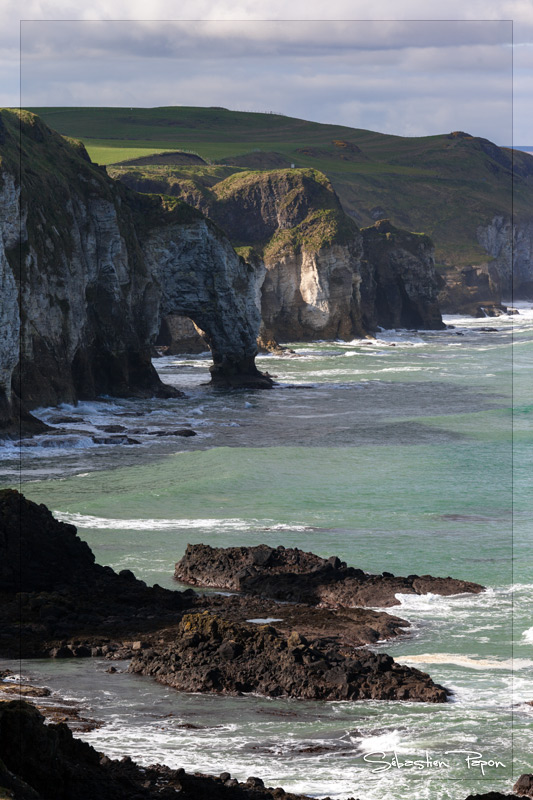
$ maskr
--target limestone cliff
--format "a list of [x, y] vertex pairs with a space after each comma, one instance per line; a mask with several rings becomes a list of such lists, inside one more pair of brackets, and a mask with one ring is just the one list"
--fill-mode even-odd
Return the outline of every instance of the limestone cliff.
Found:
[[493, 259], [490, 263], [491, 273], [496, 273], [501, 294], [504, 299], [508, 299], [514, 296], [521, 298], [533, 299], [533, 217], [529, 219], [515, 217], [513, 225], [509, 218], [497, 214], [487, 225], [480, 225], [477, 230], [478, 241]]
[[213, 382], [231, 385], [267, 387], [273, 384], [255, 368], [254, 359], [257, 352], [256, 340], [260, 323], [260, 313], [255, 301], [257, 270], [237, 255], [226, 237], [215, 225], [186, 206], [186, 213], [195, 215], [193, 219], [185, 223], [182, 218], [184, 207], [181, 202], [175, 202], [173, 211], [171, 202], [159, 201], [168, 212], [164, 226], [157, 220], [141, 238], [142, 249], [147, 267], [158, 278], [160, 286], [159, 308], [161, 316], [177, 313], [190, 318], [203, 332], [203, 336], [211, 350], [213, 361], [211, 372]]
[[[354, 221], [344, 213], [332, 186], [322, 173], [311, 169], [276, 169], [267, 171], [241, 171], [212, 184], [214, 173], [205, 180], [203, 171], [193, 179], [183, 180], [157, 173], [157, 186], [175, 194], [200, 209], [224, 229], [237, 249], [255, 268], [254, 277], [262, 319], [260, 342], [265, 344], [274, 342], [341, 338], [348, 339], [379, 327], [441, 328], [442, 323], [436, 299], [438, 284], [433, 262], [431, 242], [428, 238], [391, 228], [381, 236], [377, 232], [362, 235]], [[116, 174], [123, 181], [141, 191], [154, 189], [154, 178], [147, 173], [144, 180], [137, 169], [133, 174], [123, 169]]]
[[439, 297], [442, 310], [449, 313], [466, 313], [479, 316], [490, 310], [490, 306], [498, 308], [503, 301], [515, 299], [533, 299], [533, 219], [516, 216], [512, 225], [510, 217], [498, 213], [493, 218], [477, 227], [477, 241], [486, 252], [486, 259], [460, 269], [450, 270], [445, 274], [446, 282]]
[[360, 279], [361, 237], [356, 224], [342, 212], [339, 201], [327, 179], [316, 170], [276, 170], [268, 172], [239, 173], [212, 187], [213, 203], [208, 204], [207, 211], [229, 235], [237, 246], [241, 243], [246, 258], [264, 269], [264, 278], [260, 288], [261, 340], [304, 340], [342, 338], [348, 339], [363, 332], [360, 320], [358, 297]]
[[184, 203], [165, 203], [159, 198], [139, 196], [109, 178], [103, 169], [91, 163], [83, 147], [52, 132], [34, 114], [4, 110], [0, 116], [0, 289], [0, 424], [5, 428], [15, 423], [17, 396], [21, 395], [25, 408], [93, 398], [100, 394], [123, 396], [171, 395], [176, 391], [162, 385], [150, 361], [150, 346], [159, 330], [161, 309], [187, 312], [207, 332], [214, 356], [213, 378], [217, 381], [262, 383], [254, 364], [258, 319], [248, 280], [250, 268], [233, 250], [222, 231]]

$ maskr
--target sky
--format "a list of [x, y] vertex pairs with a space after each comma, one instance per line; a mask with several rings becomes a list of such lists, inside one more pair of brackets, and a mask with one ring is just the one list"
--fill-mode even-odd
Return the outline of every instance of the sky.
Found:
[[294, 0], [289, 4], [276, 0], [229, 2], [222, 0], [97, 0], [88, 5], [70, 0], [26, 0], [22, 7], [11, 0], [0, 0], [0, 66], [2, 77], [2, 106], [104, 106], [213, 105], [246, 111], [274, 111], [298, 117], [407, 136], [428, 135], [460, 129], [502, 144], [533, 145], [530, 125], [533, 78], [533, 2], [526, 0], [336, 0]]

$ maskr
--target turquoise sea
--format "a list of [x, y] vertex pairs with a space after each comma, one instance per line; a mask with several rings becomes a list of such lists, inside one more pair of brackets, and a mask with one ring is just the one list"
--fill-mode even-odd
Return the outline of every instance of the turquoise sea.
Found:
[[[442, 706], [394, 702], [323, 703], [246, 697], [230, 698], [180, 694], [138, 676], [105, 673], [108, 662], [97, 660], [23, 662], [23, 674], [70, 698], [83, 701], [103, 726], [82, 736], [110, 756], [128, 755], [145, 764], [158, 762], [217, 774], [226, 770], [239, 779], [257, 774], [270, 786], [340, 799], [363, 796], [369, 800], [458, 799], [493, 788], [508, 791], [520, 773], [533, 771], [533, 622], [531, 615], [533, 580], [530, 477], [533, 473], [531, 371], [533, 360], [533, 308], [522, 302], [518, 314], [489, 319], [446, 317], [451, 328], [441, 332], [383, 331], [377, 339], [290, 345], [295, 354], [261, 357], [258, 364], [280, 383], [272, 392], [224, 392], [206, 387], [208, 356], [165, 357], [155, 362], [164, 380], [184, 389], [184, 400], [102, 401], [39, 411], [58, 431], [0, 451], [2, 484], [21, 485], [28, 498], [47, 504], [59, 518], [75, 523], [101, 563], [131, 570], [148, 582], [174, 588], [173, 567], [190, 541], [222, 546], [264, 543], [299, 547], [327, 556], [334, 554], [365, 571], [448, 575], [484, 583], [485, 594], [450, 598], [399, 596], [401, 605], [391, 610], [412, 622], [409, 634], [375, 647], [424, 670], [454, 692], [452, 701]], [[136, 444], [95, 444], [91, 438], [107, 425], [122, 424]], [[198, 435], [187, 439], [151, 434], [190, 425]]]

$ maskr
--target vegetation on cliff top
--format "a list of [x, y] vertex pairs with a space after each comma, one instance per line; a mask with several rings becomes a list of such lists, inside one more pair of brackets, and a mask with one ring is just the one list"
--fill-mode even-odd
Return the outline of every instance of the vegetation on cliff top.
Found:
[[[200, 172], [190, 181], [191, 168], [167, 168], [163, 171], [151, 166], [132, 171], [113, 170], [112, 174], [131, 188], [141, 192], [159, 191], [167, 195], [164, 200], [167, 205], [178, 204], [178, 196], [200, 209], [225, 231], [240, 254], [248, 260], [258, 257], [273, 259], [285, 253], [298, 253], [301, 249], [316, 251], [332, 243], [344, 244], [352, 239], [358, 230], [356, 223], [344, 213], [332, 186], [324, 174], [315, 169], [246, 170], [239, 168], [227, 176], [228, 167], [202, 167]], [[271, 203], [275, 204], [276, 224], [267, 218], [273, 214]]]
[[[267, 169], [274, 153], [301, 168], [316, 168], [328, 176], [345, 208], [360, 225], [370, 225], [379, 218], [388, 217], [400, 228], [426, 231], [435, 242], [437, 263], [462, 265], [487, 261], [487, 254], [477, 242], [476, 232], [478, 225], [486, 225], [498, 214], [509, 217], [513, 197], [515, 220], [530, 215], [533, 158], [527, 154], [498, 147], [487, 140], [458, 131], [429, 137], [400, 137], [336, 125], [327, 125], [274, 114], [235, 112], [220, 108], [167, 107], [149, 109], [92, 108], [46, 108], [38, 109], [47, 122], [61, 132], [82, 139], [93, 158], [101, 163], [113, 163], [132, 156], [134, 148], [194, 150], [207, 161], [238, 161], [239, 166], [257, 168], [263, 155]], [[514, 187], [511, 179], [514, 170]]]
[[[82, 142], [59, 134], [50, 128], [36, 115], [26, 110], [0, 109], [0, 181], [4, 172], [10, 174], [21, 187], [21, 201], [28, 214], [26, 227], [29, 238], [20, 247], [7, 252], [15, 274], [25, 267], [25, 257], [31, 246], [38, 255], [54, 253], [54, 257], [60, 259], [62, 253], [69, 255], [72, 251], [72, 220], [71, 205], [74, 195], [121, 204], [125, 201], [138, 235], [151, 226], [165, 224], [186, 224], [203, 217], [198, 211], [174, 197], [165, 198], [135, 194], [122, 184], [110, 180], [105, 169], [92, 162]], [[122, 213], [117, 215], [128, 247], [135, 248], [135, 237], [127, 226], [128, 215], [122, 207]]]
[[96, 194], [110, 201], [113, 195], [113, 187], [104, 169], [92, 163], [82, 143], [62, 136], [52, 130], [37, 116], [27, 111], [12, 109], [0, 109], [0, 169], [2, 173], [9, 173], [21, 187], [21, 201], [28, 214], [26, 228], [29, 239], [21, 245], [21, 251], [7, 252], [16, 275], [25, 265], [25, 256], [31, 246], [38, 253], [62, 252], [68, 254], [72, 251], [70, 201], [73, 185], [78, 193]]

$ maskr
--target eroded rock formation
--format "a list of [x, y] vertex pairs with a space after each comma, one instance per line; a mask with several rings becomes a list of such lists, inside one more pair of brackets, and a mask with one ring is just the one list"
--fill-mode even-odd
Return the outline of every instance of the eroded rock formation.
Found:
[[438, 301], [438, 282], [434, 264], [433, 245], [428, 236], [400, 230], [391, 224], [389, 220], [382, 219], [373, 226], [362, 230], [364, 262], [362, 271], [366, 278], [361, 284], [361, 310], [363, 325], [371, 331], [377, 327], [392, 328], [439, 329], [444, 328]]
[[[254, 266], [257, 304], [261, 312], [261, 342], [351, 338], [381, 327], [443, 328], [437, 301], [439, 283], [434, 269], [432, 244], [428, 237], [408, 233], [383, 222], [361, 233], [354, 220], [345, 214], [331, 185], [321, 172], [311, 169], [272, 169], [264, 172], [238, 172], [208, 186], [199, 182], [168, 179], [158, 175], [158, 190], [177, 195], [203, 212], [224, 230], [242, 255]], [[139, 191], [154, 191], [154, 179], [122, 170], [116, 176]]]
[[176, 395], [176, 391], [162, 384], [150, 361], [150, 349], [159, 329], [161, 313], [186, 313], [204, 329], [214, 354], [213, 379], [234, 384], [250, 380], [255, 385], [271, 385], [254, 367], [259, 322], [250, 267], [236, 255], [224, 234], [195, 210], [181, 203], [165, 203], [161, 198], [138, 196], [109, 178], [103, 169], [91, 163], [83, 147], [52, 132], [34, 114], [3, 110], [1, 114], [0, 177], [0, 422], [4, 428], [17, 423], [17, 396], [27, 408], [93, 398], [100, 394], [124, 396]]
[[160, 288], [159, 309], [161, 316], [177, 313], [190, 318], [201, 330], [211, 350], [213, 361], [211, 369], [212, 381], [218, 384], [270, 388], [272, 381], [260, 373], [255, 366], [254, 359], [257, 352], [257, 338], [260, 322], [260, 313], [255, 301], [256, 289], [255, 285], [256, 275], [254, 268], [237, 255], [226, 237], [212, 222], [199, 216], [193, 209], [185, 208], [196, 217], [185, 224], [182, 219], [183, 205], [179, 202], [173, 210], [168, 209], [166, 224], [153, 225], [147, 234], [141, 235], [141, 245], [146, 265], [151, 273], [157, 276]]

